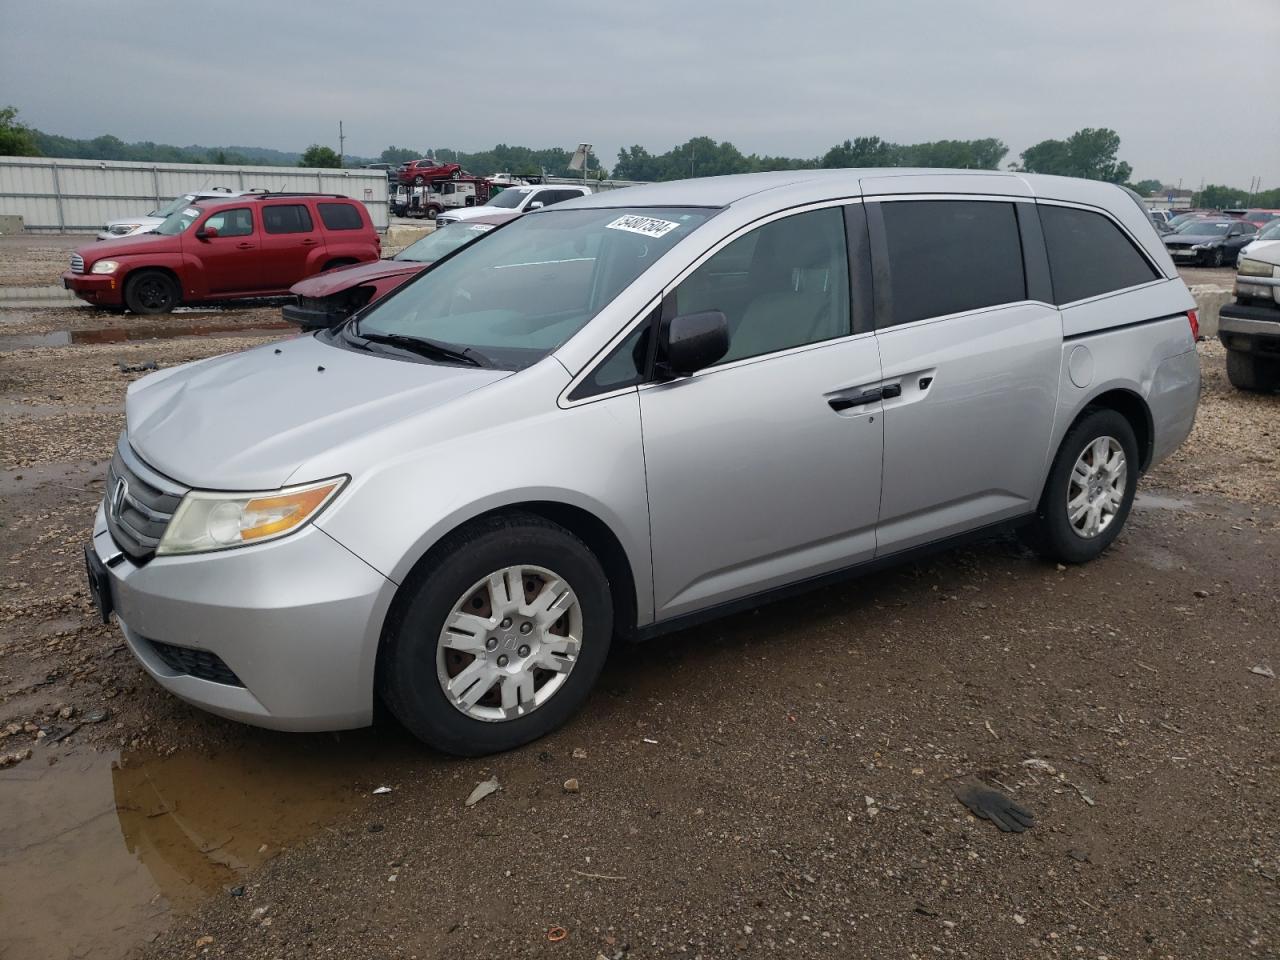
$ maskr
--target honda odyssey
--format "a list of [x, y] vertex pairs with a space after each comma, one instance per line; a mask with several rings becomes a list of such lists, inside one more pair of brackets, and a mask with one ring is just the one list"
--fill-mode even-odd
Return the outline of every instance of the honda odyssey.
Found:
[[480, 754], [524, 744], [563, 723], [585, 700], [615, 639], [642, 638], [997, 530], [1019, 527], [1044, 557], [1075, 564], [1097, 558], [1122, 531], [1140, 474], [1170, 454], [1191, 431], [1200, 389], [1195, 306], [1140, 203], [1118, 186], [1015, 173], [890, 170], [783, 171], [647, 185], [568, 200], [497, 227], [333, 329], [155, 373], [129, 387], [126, 420], [86, 554], [91, 587], [105, 617], [116, 612], [131, 650], [155, 680], [178, 696], [223, 716], [290, 731], [368, 725], [378, 699], [426, 743], [455, 754]]

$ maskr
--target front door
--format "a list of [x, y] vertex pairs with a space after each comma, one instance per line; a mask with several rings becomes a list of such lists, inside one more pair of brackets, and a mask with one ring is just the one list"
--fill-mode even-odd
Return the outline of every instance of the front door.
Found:
[[[185, 243], [199, 260], [206, 291], [210, 294], [236, 293], [260, 289], [261, 273], [259, 255], [259, 234], [255, 227], [251, 209], [246, 207], [214, 211], [198, 229], [206, 232], [204, 236], [191, 235], [191, 243]], [[216, 231], [218, 236], [208, 236], [209, 231]]]
[[730, 349], [723, 361], [686, 379], [641, 386], [640, 397], [652, 540], [655, 618], [661, 620], [835, 570], [873, 556], [881, 483], [882, 423], [880, 402], [871, 398], [882, 376], [874, 334], [852, 332], [849, 269], [843, 207], [833, 206], [780, 218], [741, 235], [705, 261], [670, 294], [667, 308], [683, 313], [720, 309], [730, 322]]
[[886, 388], [895, 395], [884, 400], [884, 488], [878, 532], [878, 553], [883, 556], [1035, 510], [1045, 479], [1058, 388], [1062, 345], [1061, 320], [1047, 290], [1028, 292], [1028, 282], [1039, 284], [1048, 276], [1037, 222], [1027, 250], [1039, 263], [1025, 270], [1018, 213], [1035, 218], [1034, 205], [1006, 200], [891, 200], [867, 204], [877, 267], [877, 337]]

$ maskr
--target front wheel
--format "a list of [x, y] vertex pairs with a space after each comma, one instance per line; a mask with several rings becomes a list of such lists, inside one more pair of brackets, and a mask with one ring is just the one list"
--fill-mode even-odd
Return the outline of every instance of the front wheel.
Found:
[[613, 631], [613, 606], [607, 578], [592, 551], [568, 530], [530, 514], [490, 520], [457, 532], [433, 549], [406, 601], [392, 618], [385, 633], [378, 681], [382, 698], [393, 714], [423, 742], [449, 754], [475, 756], [512, 749], [548, 733], [566, 721], [586, 699], [606, 659]]
[[1068, 431], [1054, 460], [1035, 519], [1028, 531], [1031, 544], [1043, 556], [1064, 563], [1084, 563], [1097, 557], [1116, 539], [1126, 520], [1136, 491], [1139, 459], [1135, 434], [1126, 417], [1111, 409], [1099, 409], [1087, 414]]
[[1224, 264], [1225, 260], [1223, 250], [1220, 248], [1216, 248], [1212, 256], [1212, 266], [1221, 268]]
[[413, 178], [413, 183], [416, 185], [421, 185], [425, 183], [425, 179], [422, 175], [418, 175]]
[[177, 284], [169, 274], [158, 270], [142, 270], [132, 275], [126, 283], [124, 297], [127, 307], [136, 314], [145, 315], [153, 315], [171, 312], [180, 302], [180, 291]]

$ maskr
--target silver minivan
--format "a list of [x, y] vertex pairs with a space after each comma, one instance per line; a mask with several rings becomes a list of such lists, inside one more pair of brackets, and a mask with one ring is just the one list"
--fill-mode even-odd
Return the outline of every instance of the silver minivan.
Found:
[[1013, 173], [891, 170], [787, 171], [648, 185], [570, 200], [498, 227], [337, 328], [159, 372], [129, 387], [126, 421], [85, 558], [104, 617], [115, 611], [133, 654], [163, 687], [208, 711], [289, 731], [368, 725], [379, 699], [422, 740], [448, 753], [477, 754], [514, 747], [552, 730], [584, 702], [615, 638], [642, 638], [1000, 529], [1019, 527], [1044, 556], [1075, 564], [1099, 556], [1124, 526], [1139, 475], [1179, 446], [1193, 426], [1200, 386], [1194, 303], [1139, 202], [1111, 184]]

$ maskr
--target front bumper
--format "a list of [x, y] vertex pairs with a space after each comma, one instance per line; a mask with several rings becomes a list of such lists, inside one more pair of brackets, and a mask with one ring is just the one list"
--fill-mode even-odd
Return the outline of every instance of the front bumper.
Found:
[[1226, 349], [1239, 352], [1264, 354], [1280, 356], [1280, 306], [1261, 305], [1257, 306], [1235, 303], [1222, 306], [1219, 315], [1218, 337]]
[[[213, 713], [259, 726], [292, 731], [345, 729], [368, 725], [372, 720], [375, 660], [382, 624], [397, 587], [314, 525], [277, 541], [220, 552], [155, 558], [139, 567], [114, 546], [100, 506], [94, 523], [93, 550], [107, 568], [112, 603], [131, 651], [155, 681], [178, 697]], [[240, 684], [204, 680], [182, 669], [181, 659], [193, 660], [210, 653], [222, 661]], [[184, 649], [180, 659], [156, 643]]]
[[71, 290], [81, 299], [96, 305], [119, 305], [123, 303], [122, 285], [114, 275], [105, 275], [83, 274], [67, 271], [62, 274], [64, 288]]

